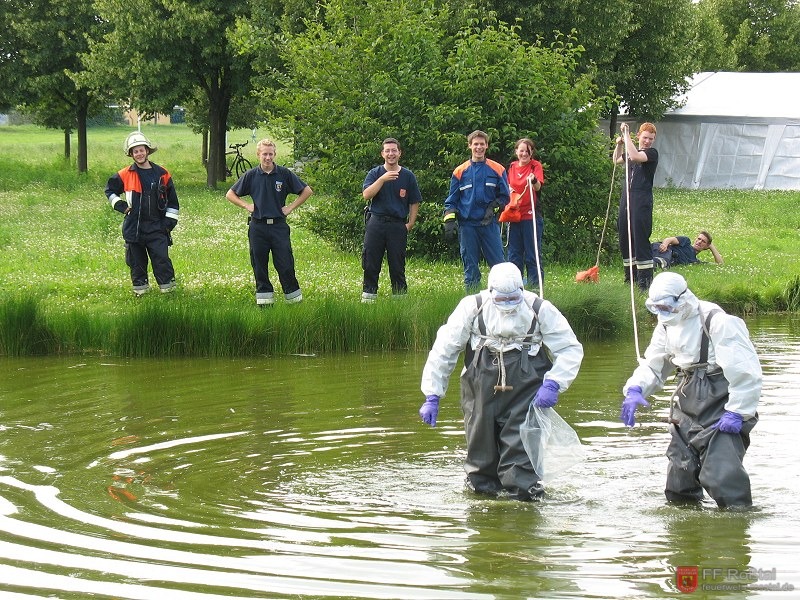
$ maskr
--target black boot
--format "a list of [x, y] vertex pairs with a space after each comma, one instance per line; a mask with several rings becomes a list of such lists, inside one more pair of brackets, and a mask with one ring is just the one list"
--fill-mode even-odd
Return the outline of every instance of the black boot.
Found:
[[637, 284], [639, 288], [642, 292], [647, 293], [652, 282], [653, 276], [653, 268], [645, 269], [638, 270], [637, 275]]
[[633, 273], [633, 277], [636, 282], [637, 278], [637, 268], [635, 264], [631, 267], [626, 267], [628, 266], [623, 267], [624, 275], [624, 283], [629, 284], [631, 280], [631, 269]]

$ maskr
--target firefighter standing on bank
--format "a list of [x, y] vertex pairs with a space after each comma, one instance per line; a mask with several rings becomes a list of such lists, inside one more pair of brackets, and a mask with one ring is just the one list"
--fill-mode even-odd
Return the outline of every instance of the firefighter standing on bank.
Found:
[[105, 193], [113, 209], [124, 214], [122, 229], [125, 246], [125, 258], [130, 270], [134, 294], [141, 296], [149, 290], [148, 271], [148, 259], [152, 266], [152, 270], [161, 292], [171, 292], [175, 286], [175, 277], [173, 265], [167, 250], [172, 243], [170, 233], [178, 223], [179, 203], [171, 176], [167, 170], [148, 159], [158, 149], [140, 132], [136, 131], [128, 135], [123, 145], [124, 152], [133, 159], [134, 163], [122, 169], [109, 179], [105, 189]]

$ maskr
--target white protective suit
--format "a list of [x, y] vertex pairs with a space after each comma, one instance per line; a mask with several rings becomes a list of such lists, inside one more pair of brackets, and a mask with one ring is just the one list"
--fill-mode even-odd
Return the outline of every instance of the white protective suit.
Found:
[[[489, 277], [489, 289], [462, 299], [445, 324], [440, 328], [423, 370], [421, 388], [425, 397], [445, 395], [451, 375], [461, 353], [466, 350], [465, 364], [460, 377], [461, 401], [467, 445], [465, 466], [469, 485], [475, 492], [496, 495], [503, 491], [521, 500], [537, 499], [543, 492], [540, 481], [523, 447], [519, 431], [532, 401], [545, 379], [558, 383], [559, 392], [565, 391], [577, 376], [583, 356], [583, 350], [567, 321], [554, 305], [523, 289], [520, 271], [513, 263], [500, 263], [492, 268]], [[538, 317], [533, 309], [538, 304]]]
[[761, 393], [762, 379], [761, 366], [745, 325], [740, 318], [727, 314], [716, 304], [700, 300], [689, 290], [682, 276], [670, 272], [664, 272], [655, 278], [649, 292], [649, 298], [654, 299], [669, 295], [676, 296], [683, 293], [678, 312], [668, 318], [658, 317], [659, 323], [654, 330], [650, 343], [637, 367], [623, 388], [624, 396], [630, 386], [641, 386], [644, 398], [663, 388], [667, 379], [675, 372], [676, 368], [687, 369], [698, 361], [705, 317], [713, 310], [722, 311], [711, 318], [709, 330], [710, 342], [708, 360], [709, 370], [719, 366], [727, 380], [729, 397], [724, 409], [739, 414], [746, 420], [755, 415]]
[[[461, 352], [469, 345], [474, 351], [482, 342], [486, 348], [495, 351], [519, 350], [522, 346], [521, 338], [528, 332], [533, 316], [532, 304], [538, 295], [525, 289], [523, 301], [516, 312], [506, 313], [501, 311], [492, 303], [488, 289], [480, 292], [483, 297], [481, 309], [486, 325], [488, 339], [482, 339], [477, 322], [477, 304], [475, 296], [471, 295], [462, 299], [446, 322], [439, 330], [423, 370], [421, 388], [423, 394], [445, 396], [450, 378]], [[538, 322], [534, 330], [528, 354], [535, 356], [544, 344], [553, 358], [553, 366], [543, 377], [558, 382], [561, 393], [567, 390], [577, 375], [583, 358], [583, 349], [566, 319], [551, 302], [543, 300], [538, 316]]]
[[[662, 388], [666, 380], [677, 368], [680, 374], [670, 410], [671, 440], [666, 453], [669, 460], [665, 493], [668, 501], [696, 503], [702, 500], [705, 489], [721, 508], [746, 508], [752, 505], [750, 481], [742, 462], [750, 442], [750, 433], [758, 421], [757, 409], [762, 385], [761, 367], [744, 322], [737, 317], [727, 314], [715, 304], [699, 300], [688, 288], [685, 279], [674, 272], [663, 272], [655, 277], [649, 290], [648, 307], [658, 314], [658, 324], [643, 358], [623, 389], [625, 395], [631, 386], [640, 386], [645, 397]], [[719, 426], [726, 411], [740, 415], [742, 420], [739, 432], [723, 431]]]

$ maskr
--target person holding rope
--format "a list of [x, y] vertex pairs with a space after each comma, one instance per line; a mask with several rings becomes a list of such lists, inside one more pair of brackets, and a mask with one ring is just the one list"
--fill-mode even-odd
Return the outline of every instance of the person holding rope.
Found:
[[651, 123], [643, 123], [639, 128], [637, 135], [639, 147], [635, 146], [630, 136], [628, 123], [622, 123], [620, 127], [621, 135], [617, 137], [612, 160], [616, 163], [623, 163], [627, 155], [626, 181], [622, 188], [618, 222], [619, 244], [622, 257], [626, 283], [630, 282], [632, 273], [639, 288], [646, 292], [653, 278], [653, 257], [651, 244], [649, 239], [652, 231], [653, 193], [653, 181], [658, 162], [658, 151], [652, 147], [656, 136], [656, 127]]
[[520, 221], [509, 223], [508, 244], [508, 260], [516, 265], [523, 275], [523, 281], [530, 287], [539, 284], [544, 274], [542, 266], [542, 246], [543, 220], [538, 194], [544, 182], [543, 164], [534, 158], [536, 154], [536, 145], [530, 138], [522, 138], [516, 142], [515, 149], [517, 160], [510, 164], [507, 171], [512, 203], [517, 199], [520, 213]]
[[436, 426], [440, 400], [446, 393], [451, 375], [461, 351], [465, 352], [465, 366], [461, 374], [461, 407], [463, 412], [467, 446], [465, 465], [468, 487], [476, 493], [494, 496], [504, 494], [522, 501], [539, 500], [544, 493], [540, 475], [536, 473], [523, 446], [520, 432], [531, 403], [541, 407], [552, 407], [557, 403], [559, 394], [571, 385], [578, 373], [583, 357], [583, 349], [566, 319], [553, 304], [524, 289], [520, 271], [513, 263], [505, 262], [493, 266], [488, 277], [488, 289], [462, 299], [447, 321], [439, 330], [423, 370], [421, 389], [426, 398], [419, 411], [422, 421], [431, 426]]
[[667, 501], [679, 503], [700, 503], [704, 488], [720, 508], [749, 508], [752, 504], [750, 480], [742, 462], [750, 441], [750, 433], [758, 421], [757, 407], [762, 389], [762, 369], [746, 326], [740, 318], [727, 314], [716, 304], [700, 300], [692, 293], [683, 277], [673, 272], [662, 272], [653, 279], [646, 304], [649, 311], [657, 315], [658, 322], [643, 358], [623, 388], [621, 419], [629, 428], [634, 425], [636, 407], [649, 405], [645, 398], [663, 388], [667, 379], [677, 368], [678, 374], [677, 387], [671, 401], [669, 421], [671, 440], [666, 453], [669, 460], [665, 493]]

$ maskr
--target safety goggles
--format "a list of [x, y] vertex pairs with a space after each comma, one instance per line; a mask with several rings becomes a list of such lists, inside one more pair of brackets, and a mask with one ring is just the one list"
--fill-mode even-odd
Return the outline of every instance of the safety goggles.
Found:
[[523, 296], [522, 291], [518, 290], [509, 293], [493, 290], [491, 294], [493, 303], [501, 308], [510, 308], [516, 306], [522, 302]]
[[655, 300], [650, 299], [646, 300], [645, 305], [648, 310], [655, 315], [666, 316], [676, 313], [680, 304], [679, 299], [684, 295], [687, 290], [685, 290], [676, 296], [671, 295]]

